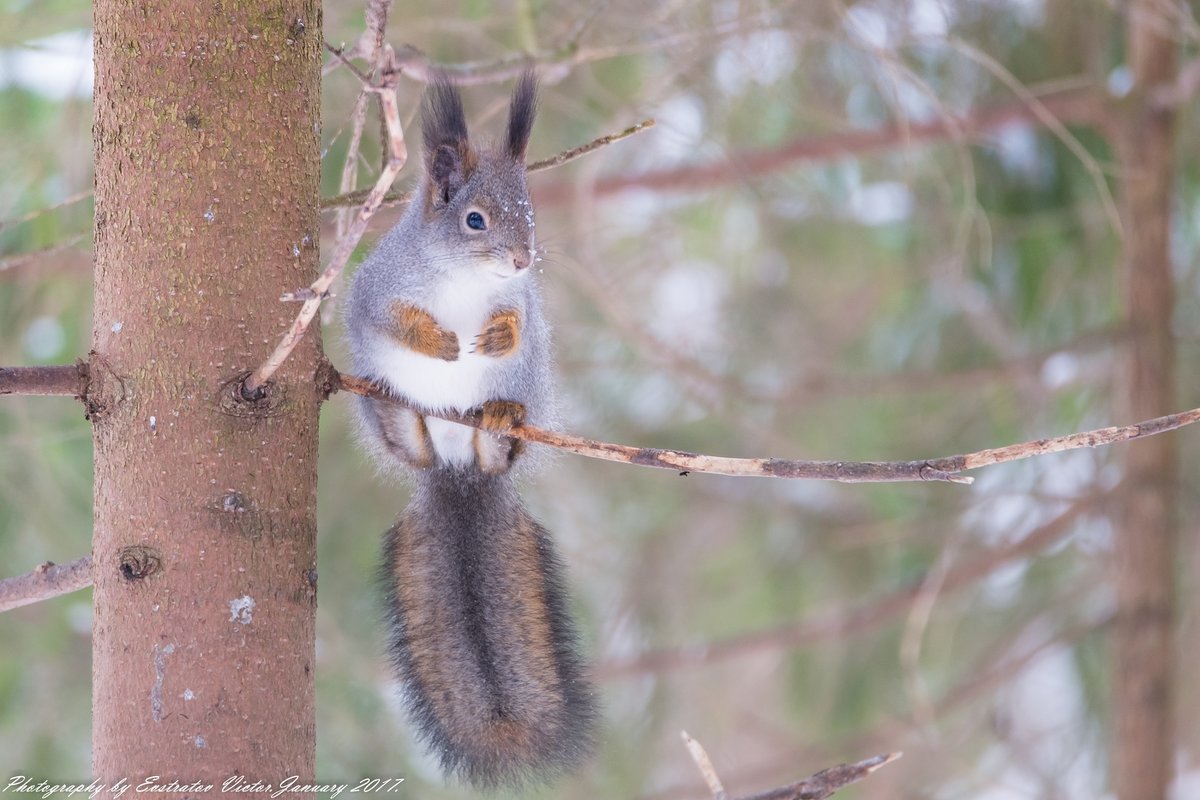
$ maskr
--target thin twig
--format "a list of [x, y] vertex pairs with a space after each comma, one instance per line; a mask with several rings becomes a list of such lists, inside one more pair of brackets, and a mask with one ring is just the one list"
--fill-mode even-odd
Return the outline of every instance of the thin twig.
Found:
[[[900, 758], [902, 753], [894, 752], [848, 764], [844, 763], [820, 771], [800, 781], [751, 795], [744, 796], [739, 800], [823, 800], [848, 785], [860, 781], [883, 766]], [[701, 744], [684, 731], [682, 737], [714, 800], [728, 800], [729, 794], [725, 789], [710, 759]]]
[[[957, 472], [1076, 449], [1097, 447], [1144, 438], [1182, 428], [1200, 420], [1200, 407], [1124, 426], [1115, 426], [981, 450], [970, 453], [922, 460], [889, 462], [819, 461], [766, 458], [737, 458], [713, 456], [683, 451], [614, 444], [556, 432], [529, 425], [518, 426], [506, 434], [512, 437], [557, 448], [592, 458], [679, 471], [686, 474], [697, 473], [835, 481], [853, 483], [873, 482], [940, 481], [968, 484], [974, 480]], [[15, 367], [0, 368], [0, 394], [78, 395], [79, 365], [29, 368]], [[337, 373], [331, 391], [341, 390], [402, 405], [406, 402], [363, 378]], [[432, 413], [418, 409], [427, 414], [474, 427], [480, 426], [479, 414]], [[304, 306], [320, 303], [316, 288]]]
[[325, 42], [325, 49], [332, 54], [348, 69], [358, 78], [360, 82], [366, 86], [370, 85], [371, 81], [369, 77], [355, 66], [344, 54], [344, 47], [334, 47], [331, 43]]
[[[655, 125], [655, 119], [646, 119], [621, 131], [599, 137], [585, 144], [561, 152], [549, 158], [527, 164], [527, 172], [533, 173], [559, 166], [608, 145], [643, 131]], [[323, 199], [321, 203], [322, 210], [352, 206], [361, 203], [367, 195], [367, 190], [358, 190]], [[412, 192], [393, 192], [385, 195], [383, 202], [388, 205], [408, 203], [412, 196]]]
[[82, 589], [92, 584], [92, 561], [90, 556], [86, 556], [64, 565], [57, 565], [52, 562], [46, 562], [28, 573], [10, 578], [0, 579], [0, 613], [16, 608]]
[[1026, 103], [1038, 122], [1046, 128], [1071, 152], [1090, 175], [1111, 228], [1119, 240], [1124, 240], [1124, 231], [1119, 211], [1100, 165], [1079, 140], [1067, 127], [1068, 120], [1060, 118], [995, 57], [956, 36], [949, 36], [946, 40], [953, 48], [976, 62], [1009, 88], [1022, 102]]
[[882, 767], [899, 759], [904, 755], [900, 752], [892, 752], [852, 763], [843, 763], [818, 772], [807, 778], [795, 783], [740, 798], [740, 800], [824, 800], [842, 788], [862, 780]]
[[685, 731], [681, 731], [681, 736], [691, 756], [702, 776], [714, 800], [726, 800], [728, 795], [710, 759], [702, 745]]
[[64, 242], [34, 251], [16, 254], [0, 260], [0, 273], [20, 268], [39, 260], [59, 253], [71, 250], [85, 240], [90, 240], [91, 234], [77, 234]]
[[92, 189], [87, 189], [74, 194], [53, 205], [31, 211], [21, 216], [7, 220], [0, 220], [0, 230], [31, 221], [39, 217], [90, 198], [94, 193]]
[[[973, 478], [956, 474], [966, 470], [1084, 447], [1094, 447], [1141, 438], [1180, 428], [1200, 420], [1199, 408], [1126, 426], [1110, 427], [983, 450], [966, 454], [914, 461], [890, 462], [815, 461], [769, 458], [734, 458], [705, 455], [684, 451], [637, 447], [598, 441], [522, 424], [505, 434], [529, 442], [542, 444], [593, 458], [679, 471], [685, 474], [696, 473], [836, 481], [850, 483], [920, 481], [945, 481], [969, 485]], [[382, 388], [362, 378], [339, 374], [337, 387], [353, 393], [406, 405], [403, 400], [389, 394]], [[418, 409], [427, 414], [474, 427], [481, 425], [478, 414], [431, 413]]]
[[[322, 199], [320, 205], [322, 211], [356, 206], [360, 204], [369, 193], [369, 189], [361, 189]], [[385, 193], [380, 207], [391, 207], [407, 205], [412, 199], [414, 195], [412, 191], [399, 190]]]
[[535, 172], [559, 166], [589, 153], [602, 147], [640, 132], [654, 126], [656, 120], [648, 118], [619, 132], [600, 137], [584, 145], [563, 152], [553, 157], [532, 163], [527, 166], [527, 172]]

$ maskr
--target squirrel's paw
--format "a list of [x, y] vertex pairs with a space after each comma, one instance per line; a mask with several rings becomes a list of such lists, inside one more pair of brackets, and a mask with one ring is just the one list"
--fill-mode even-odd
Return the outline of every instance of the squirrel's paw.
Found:
[[513, 428], [523, 423], [526, 417], [525, 405], [509, 401], [486, 401], [482, 407], [481, 429], [476, 432], [475, 445], [478, 466], [486, 474], [499, 474], [507, 471], [519, 455], [524, 451], [525, 443], [519, 439], [503, 436]]
[[457, 336], [454, 332], [443, 329], [429, 313], [423, 309], [396, 300], [391, 309], [396, 329], [396, 338], [409, 349], [427, 356], [447, 361], [454, 361], [458, 359], [460, 350]]
[[520, 318], [518, 311], [507, 309], [494, 313], [481, 333], [475, 337], [471, 351], [495, 358], [501, 358], [515, 353], [521, 343], [519, 330]]
[[481, 429], [494, 434], [505, 434], [512, 428], [524, 423], [526, 416], [526, 410], [523, 404], [509, 401], [494, 400], [484, 402], [482, 406]]

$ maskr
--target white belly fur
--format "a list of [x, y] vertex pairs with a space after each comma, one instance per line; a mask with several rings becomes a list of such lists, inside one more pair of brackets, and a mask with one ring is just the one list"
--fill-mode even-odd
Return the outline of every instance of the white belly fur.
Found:
[[[442, 328], [456, 333], [459, 344], [459, 358], [454, 361], [444, 361], [413, 352], [380, 334], [374, 351], [376, 373], [387, 382], [393, 390], [429, 410], [450, 410], [465, 412], [480, 405], [485, 399], [485, 378], [487, 371], [495, 365], [494, 359], [470, 352], [474, 338], [481, 332], [492, 310], [491, 298], [497, 284], [487, 276], [475, 274], [470, 282], [446, 283], [427, 309]], [[451, 464], [468, 465], [474, 461], [473, 428], [426, 416], [426, 422], [435, 451], [443, 461]]]

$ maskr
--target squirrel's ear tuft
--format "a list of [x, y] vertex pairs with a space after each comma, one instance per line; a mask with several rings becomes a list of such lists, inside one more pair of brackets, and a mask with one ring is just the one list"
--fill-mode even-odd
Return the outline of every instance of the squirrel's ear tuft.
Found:
[[507, 153], [516, 160], [524, 161], [527, 147], [537, 107], [537, 82], [534, 70], [528, 69], [521, 75], [513, 94], [510, 109], [507, 139]]
[[440, 204], [448, 203], [474, 169], [475, 158], [469, 143], [465, 114], [459, 93], [444, 75], [438, 74], [431, 82], [426, 93], [422, 114], [422, 130], [427, 180], [432, 184], [431, 199]]

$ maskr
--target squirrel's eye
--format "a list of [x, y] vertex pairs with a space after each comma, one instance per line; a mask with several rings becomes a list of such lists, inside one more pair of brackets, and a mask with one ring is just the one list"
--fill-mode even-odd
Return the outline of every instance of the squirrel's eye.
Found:
[[467, 226], [473, 230], [482, 231], [486, 229], [486, 223], [482, 214], [477, 211], [471, 211], [466, 215], [465, 220]]

